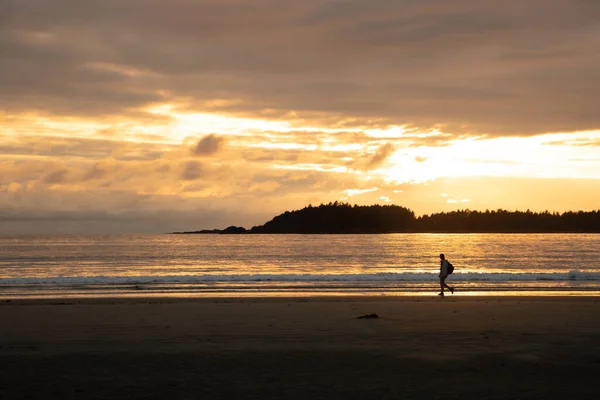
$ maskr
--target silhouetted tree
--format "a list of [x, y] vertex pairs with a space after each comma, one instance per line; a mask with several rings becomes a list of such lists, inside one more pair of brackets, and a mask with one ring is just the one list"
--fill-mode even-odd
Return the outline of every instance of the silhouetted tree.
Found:
[[394, 205], [351, 206], [350, 204], [336, 201], [332, 203], [322, 204], [317, 207], [306, 207], [300, 210], [285, 212], [261, 226], [256, 226], [251, 229], [251, 233], [386, 233], [411, 231], [416, 220], [413, 211], [406, 208]]
[[[380, 205], [360, 206], [337, 201], [315, 206], [309, 205], [301, 210], [287, 211], [275, 217], [263, 225], [254, 227], [248, 231], [243, 228], [233, 226], [218, 232], [225, 233], [384, 233], [419, 232], [462, 233], [472, 232], [519, 233], [600, 233], [600, 210], [592, 211], [570, 211], [561, 213], [545, 211], [541, 212], [496, 210], [472, 211], [468, 209], [424, 215], [416, 218], [414, 212], [407, 208], [395, 205]], [[196, 233], [213, 233], [216, 231], [197, 231]]]
[[575, 232], [600, 232], [600, 210], [585, 212], [581, 211], [560, 213], [547, 211], [535, 213], [528, 210], [524, 212], [518, 211], [508, 211], [499, 209], [495, 211], [487, 211], [483, 212], [464, 210], [426, 215], [418, 218], [416, 224], [418, 231], [429, 232], [501, 232], [522, 233]]

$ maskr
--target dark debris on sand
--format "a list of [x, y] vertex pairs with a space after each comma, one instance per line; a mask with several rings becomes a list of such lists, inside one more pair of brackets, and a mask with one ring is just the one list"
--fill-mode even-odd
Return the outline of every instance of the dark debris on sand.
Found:
[[379, 318], [378, 314], [372, 313], [373, 314], [368, 314], [357, 317], [357, 319], [372, 319]]

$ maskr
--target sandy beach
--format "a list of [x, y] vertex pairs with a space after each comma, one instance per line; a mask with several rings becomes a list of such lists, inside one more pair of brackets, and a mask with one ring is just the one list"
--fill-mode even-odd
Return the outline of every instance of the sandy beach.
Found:
[[[600, 297], [471, 297], [449, 296], [444, 300], [432, 297], [375, 297], [212, 299], [88, 299], [3, 301], [0, 305], [0, 398], [5, 399], [47, 398], [136, 399], [256, 398], [325, 399], [403, 398], [498, 399], [596, 398], [597, 392], [595, 383], [600, 372]], [[356, 317], [375, 312], [380, 318], [366, 319]]]

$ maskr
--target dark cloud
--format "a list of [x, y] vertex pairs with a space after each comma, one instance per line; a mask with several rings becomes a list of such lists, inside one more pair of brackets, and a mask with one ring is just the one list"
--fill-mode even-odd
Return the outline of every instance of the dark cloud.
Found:
[[68, 172], [65, 168], [60, 170], [54, 171], [49, 173], [42, 178], [43, 183], [54, 184], [61, 183], [65, 181], [66, 176]]
[[[137, 143], [115, 139], [100, 139], [80, 137], [46, 136], [21, 134], [10, 138], [12, 143], [0, 147], [0, 153], [7, 155], [44, 156], [53, 157], [66, 157], [88, 159], [98, 159], [113, 158], [124, 161], [131, 160], [155, 160], [160, 158], [166, 151], [175, 149], [176, 145], [170, 145], [151, 143]], [[4, 139], [1, 133], [0, 139]]]
[[384, 0], [335, 2], [320, 0], [285, 2], [270, 0], [245, 1], [137, 0], [76, 1], [12, 0], [5, 3], [0, 31], [0, 109], [13, 110], [36, 109], [52, 113], [96, 116], [129, 114], [151, 103], [185, 98], [195, 105], [211, 99], [242, 99], [225, 110], [245, 115], [255, 115], [268, 108], [282, 115], [294, 110], [300, 118], [326, 112], [338, 120], [354, 118], [365, 123], [376, 120], [378, 124], [403, 124], [424, 129], [436, 126], [455, 133], [527, 134], [600, 128], [600, 117], [595, 104], [600, 94], [600, 4], [596, 1], [548, 0], [510, 0], [499, 2], [472, 0], [445, 1]]
[[196, 180], [203, 176], [204, 172], [203, 166], [199, 162], [193, 161], [189, 161], [183, 164], [182, 171], [180, 177], [183, 180]]
[[82, 179], [83, 181], [87, 181], [91, 180], [100, 179], [106, 176], [108, 172], [103, 169], [97, 164], [94, 164], [88, 171], [83, 174]]
[[196, 145], [192, 148], [192, 154], [199, 156], [208, 156], [217, 153], [223, 146], [226, 140], [222, 137], [214, 134], [210, 134], [201, 138]]
[[394, 146], [391, 143], [387, 143], [378, 148], [374, 155], [370, 157], [366, 165], [366, 170], [374, 169], [381, 165], [395, 150]]

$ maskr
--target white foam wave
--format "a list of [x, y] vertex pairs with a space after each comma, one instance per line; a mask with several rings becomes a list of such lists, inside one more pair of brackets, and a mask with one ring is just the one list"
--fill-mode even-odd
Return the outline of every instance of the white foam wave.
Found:
[[[44, 284], [67, 285], [105, 284], [156, 284], [167, 283], [190, 284], [269, 282], [296, 283], [329, 282], [419, 282], [437, 280], [437, 273], [413, 273], [401, 272], [397, 273], [349, 274], [238, 274], [216, 275], [158, 276], [111, 276], [35, 277], [13, 278], [0, 278], [0, 285], [27, 285]], [[540, 281], [600, 281], [600, 272], [572, 270], [566, 273], [562, 272], [540, 273], [517, 273], [501, 272], [497, 273], [475, 272], [456, 272], [451, 277], [452, 281], [504, 282], [509, 281], [515, 282]]]

